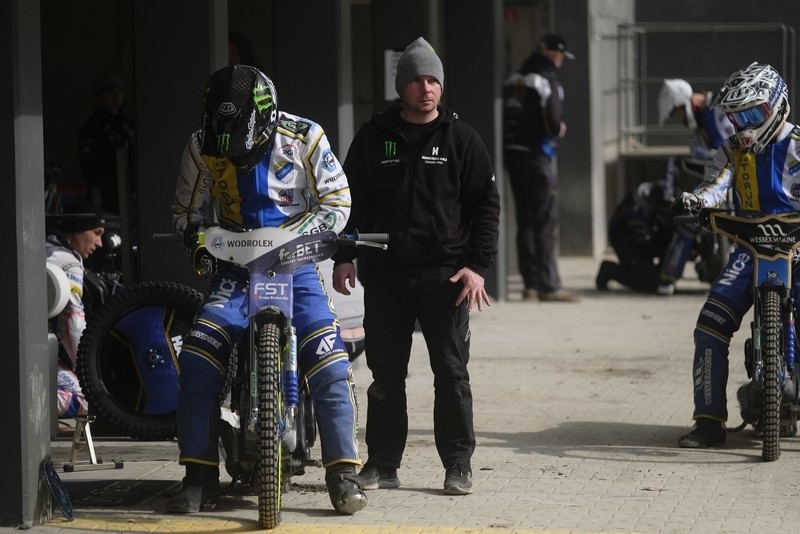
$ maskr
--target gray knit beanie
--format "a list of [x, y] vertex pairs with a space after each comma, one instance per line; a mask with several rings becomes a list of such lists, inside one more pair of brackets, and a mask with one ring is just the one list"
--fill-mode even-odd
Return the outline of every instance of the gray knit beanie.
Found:
[[408, 83], [409, 83], [419, 76], [431, 76], [437, 79], [442, 86], [444, 85], [444, 75], [442, 63], [433, 48], [423, 37], [420, 37], [408, 45], [398, 60], [395, 82], [396, 90], [399, 96]]

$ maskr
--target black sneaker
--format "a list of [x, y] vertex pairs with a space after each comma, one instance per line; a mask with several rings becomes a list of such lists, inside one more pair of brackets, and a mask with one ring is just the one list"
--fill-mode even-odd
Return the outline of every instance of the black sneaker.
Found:
[[473, 493], [472, 486], [472, 475], [471, 468], [462, 464], [455, 464], [446, 470], [444, 486], [444, 493], [448, 495], [467, 495]]
[[171, 498], [166, 504], [167, 512], [177, 514], [195, 513], [200, 511], [214, 509], [219, 499], [219, 470], [218, 466], [201, 465], [193, 463], [186, 463], [186, 475], [183, 480], [183, 486], [180, 492]]
[[690, 432], [680, 437], [678, 443], [679, 446], [685, 448], [704, 448], [724, 444], [726, 439], [726, 430], [722, 422], [714, 420], [703, 418], [697, 420], [694, 429]]
[[181, 491], [170, 499], [167, 503], [166, 508], [168, 513], [179, 514], [195, 513], [201, 511], [214, 509], [219, 499], [219, 489], [211, 486], [190, 486], [184, 485]]
[[338, 464], [327, 469], [325, 477], [326, 484], [331, 502], [335, 510], [343, 514], [352, 515], [363, 509], [367, 504], [368, 500], [366, 495], [359, 486], [354, 464]]
[[384, 489], [396, 488], [400, 486], [400, 481], [397, 475], [397, 470], [373, 464], [367, 462], [357, 476], [357, 481], [360, 487], [365, 490]]

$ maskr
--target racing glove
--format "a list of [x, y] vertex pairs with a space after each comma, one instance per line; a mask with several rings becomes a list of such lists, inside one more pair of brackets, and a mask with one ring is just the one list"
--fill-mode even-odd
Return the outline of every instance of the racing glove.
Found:
[[673, 204], [673, 213], [676, 215], [698, 215], [703, 205], [702, 200], [695, 194], [687, 192], [683, 192]]
[[199, 276], [206, 278], [208, 278], [217, 272], [218, 268], [219, 262], [207, 249], [204, 245], [198, 244], [192, 252], [192, 263], [195, 273]]
[[192, 262], [193, 269], [197, 275], [206, 278], [216, 273], [218, 268], [218, 260], [210, 254], [205, 246], [199, 243], [198, 235], [200, 226], [196, 224], [189, 224], [183, 232], [183, 245]]

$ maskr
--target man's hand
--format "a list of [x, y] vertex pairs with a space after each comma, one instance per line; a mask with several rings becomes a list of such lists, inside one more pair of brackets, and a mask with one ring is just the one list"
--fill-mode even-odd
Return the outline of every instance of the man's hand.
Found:
[[336, 291], [347, 296], [351, 294], [347, 286], [349, 282], [349, 288], [354, 288], [356, 284], [356, 270], [353, 263], [342, 263], [335, 266], [333, 272], [333, 286]]
[[687, 192], [683, 192], [677, 200], [673, 204], [673, 213], [676, 215], [698, 215], [703, 205], [702, 200], [697, 196], [692, 193]]
[[448, 280], [452, 283], [462, 282], [463, 287], [454, 305], [458, 307], [465, 298], [467, 302], [467, 311], [471, 311], [473, 304], [476, 304], [479, 312], [483, 310], [483, 305], [490, 306], [491, 304], [489, 297], [484, 288], [484, 278], [467, 267], [464, 267]]

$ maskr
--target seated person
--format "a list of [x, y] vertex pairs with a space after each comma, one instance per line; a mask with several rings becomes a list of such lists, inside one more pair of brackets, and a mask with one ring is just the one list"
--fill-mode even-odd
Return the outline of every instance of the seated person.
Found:
[[86, 323], [82, 298], [84, 286], [84, 268], [83, 261], [102, 245], [105, 222], [96, 212], [88, 201], [75, 201], [66, 206], [53, 234], [48, 235], [46, 243], [46, 261], [56, 265], [64, 270], [70, 285], [70, 295], [67, 304], [58, 316], [52, 320], [56, 323], [54, 330], [60, 344], [57, 381], [58, 393], [58, 415], [64, 418], [87, 415], [88, 411], [88, 404], [81, 390], [75, 371], [78, 345]]
[[673, 198], [663, 181], [641, 183], [635, 191], [627, 195], [614, 211], [609, 223], [608, 238], [620, 262], [602, 261], [596, 280], [597, 290], [607, 290], [609, 281], [615, 281], [638, 292], [656, 292], [660, 279], [660, 267], [675, 231], [671, 210]]

